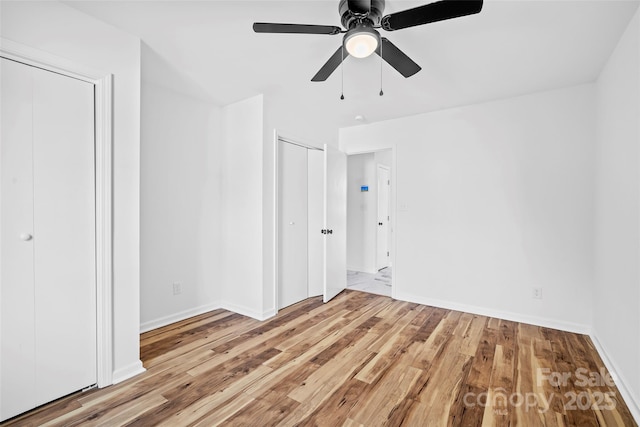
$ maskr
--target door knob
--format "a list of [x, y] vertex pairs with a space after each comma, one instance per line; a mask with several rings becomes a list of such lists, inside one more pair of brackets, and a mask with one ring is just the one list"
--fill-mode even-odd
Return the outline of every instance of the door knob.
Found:
[[19, 237], [20, 237], [20, 239], [24, 241], [28, 241], [32, 239], [33, 236], [31, 234], [27, 233], [21, 233]]

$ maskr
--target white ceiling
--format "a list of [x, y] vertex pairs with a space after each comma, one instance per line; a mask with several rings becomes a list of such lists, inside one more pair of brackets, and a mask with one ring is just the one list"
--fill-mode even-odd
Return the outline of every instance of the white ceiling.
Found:
[[[596, 78], [638, 6], [638, 1], [566, 1], [486, 0], [480, 14], [393, 32], [380, 31], [424, 69], [406, 80], [384, 62], [382, 69], [384, 96], [380, 97], [380, 60], [376, 55], [360, 60], [348, 58], [343, 66], [345, 101], [340, 100], [341, 72], [340, 67], [325, 83], [310, 82], [311, 78], [340, 45], [343, 36], [271, 34], [256, 34], [251, 30], [254, 21], [339, 25], [338, 0], [242, 1], [125, 1], [65, 2], [70, 5], [139, 37], [143, 42], [143, 78], [191, 95], [224, 105], [261, 93], [279, 94], [298, 107], [324, 116], [323, 121], [339, 126], [357, 125], [354, 116], [362, 115], [370, 122], [589, 82]], [[430, 1], [387, 0], [385, 14], [424, 4]]]

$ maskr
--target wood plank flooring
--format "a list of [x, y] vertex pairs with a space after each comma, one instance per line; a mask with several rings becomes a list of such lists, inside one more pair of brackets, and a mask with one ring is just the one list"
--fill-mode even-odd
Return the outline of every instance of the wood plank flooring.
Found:
[[320, 298], [312, 298], [287, 308], [268, 321], [260, 322], [220, 309], [141, 335], [141, 355], [147, 372], [125, 382], [104, 389], [74, 394], [5, 423], [9, 426], [273, 426], [450, 426], [637, 426], [614, 384], [599, 377], [605, 368], [588, 337], [535, 326], [393, 300], [387, 297], [347, 290], [325, 305]]

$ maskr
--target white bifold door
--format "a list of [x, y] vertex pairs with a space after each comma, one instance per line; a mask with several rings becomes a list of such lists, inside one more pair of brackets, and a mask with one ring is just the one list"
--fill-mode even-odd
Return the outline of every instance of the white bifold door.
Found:
[[346, 288], [346, 260], [347, 206], [347, 158], [345, 153], [325, 144], [324, 149], [324, 230], [325, 235], [324, 244], [324, 302], [327, 302]]
[[0, 421], [96, 383], [96, 303], [94, 137], [94, 86], [86, 82], [2, 58], [0, 66], [1, 87], [0, 194]]
[[346, 288], [346, 155], [331, 147], [325, 146], [324, 151], [291, 143], [279, 141], [278, 151], [278, 309], [283, 308], [312, 296], [322, 295], [325, 303]]
[[309, 291], [308, 280], [308, 267], [309, 263], [308, 248], [309, 231], [308, 206], [309, 191], [308, 186], [308, 149], [294, 144], [279, 142], [279, 163], [280, 167], [279, 176], [279, 260], [278, 309], [283, 308], [312, 296]]

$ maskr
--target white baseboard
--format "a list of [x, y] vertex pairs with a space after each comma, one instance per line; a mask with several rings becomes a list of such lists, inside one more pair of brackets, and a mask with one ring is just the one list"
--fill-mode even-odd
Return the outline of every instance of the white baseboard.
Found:
[[274, 316], [278, 313], [275, 309], [271, 309], [264, 312], [258, 312], [252, 309], [239, 305], [233, 303], [225, 302], [221, 302], [219, 307], [233, 312], [239, 314], [250, 317], [257, 320], [262, 321]]
[[219, 302], [204, 305], [169, 315], [153, 320], [145, 322], [140, 325], [140, 333], [142, 333], [168, 325], [192, 317], [217, 309], [222, 308]]
[[524, 323], [570, 332], [589, 335], [591, 333], [591, 329], [589, 325], [575, 323], [540, 317], [505, 311], [496, 310], [484, 307], [462, 304], [454, 302], [420, 297], [400, 292], [394, 292], [393, 298], [400, 300], [452, 310], [459, 311], [517, 322]]
[[263, 313], [261, 321], [262, 320], [266, 320], [277, 315], [277, 311], [274, 307], [273, 309], [268, 310]]
[[611, 375], [617, 387], [621, 394], [624, 401], [629, 409], [637, 424], [640, 424], [640, 404], [634, 397], [625, 384], [626, 382], [624, 377], [620, 375], [620, 372], [612, 361], [607, 352], [597, 337], [596, 331], [593, 331], [590, 337], [604, 363], [606, 368]]
[[122, 368], [118, 369], [113, 372], [112, 384], [116, 384], [126, 380], [140, 374], [145, 372], [146, 370], [143, 366], [141, 361], [140, 360]]
[[219, 301], [214, 303], [209, 304], [186, 310], [140, 324], [140, 333], [142, 333], [165, 326], [211, 311], [218, 309], [223, 309], [262, 321], [274, 316], [277, 314], [277, 310], [271, 309], [261, 313], [246, 307], [223, 301]]

